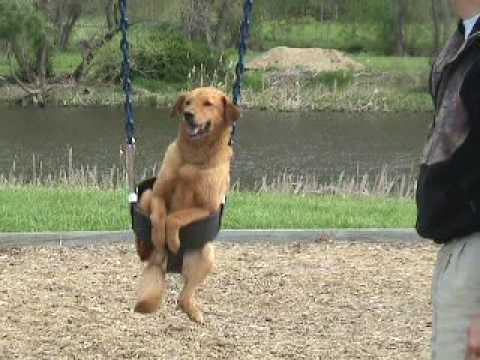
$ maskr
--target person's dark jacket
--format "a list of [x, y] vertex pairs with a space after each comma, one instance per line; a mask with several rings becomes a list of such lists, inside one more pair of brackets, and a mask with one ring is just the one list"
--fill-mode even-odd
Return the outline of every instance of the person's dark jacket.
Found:
[[480, 230], [480, 21], [479, 19], [466, 45], [459, 45], [464, 37], [463, 26], [460, 27], [440, 56], [433, 68], [431, 87], [435, 108], [435, 118], [429, 140], [425, 149], [418, 180], [416, 199], [417, 203], [417, 218], [416, 229], [421, 236], [443, 244], [454, 238], [466, 236]]

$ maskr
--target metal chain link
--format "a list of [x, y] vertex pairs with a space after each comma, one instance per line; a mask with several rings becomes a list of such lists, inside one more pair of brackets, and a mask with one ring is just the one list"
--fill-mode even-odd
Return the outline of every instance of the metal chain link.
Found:
[[127, 0], [118, 0], [121, 18], [120, 23], [120, 28], [122, 36], [120, 46], [123, 57], [122, 67], [123, 89], [125, 96], [125, 102], [124, 107], [126, 115], [125, 132], [126, 130], [126, 161], [127, 179], [129, 194], [128, 199], [131, 204], [136, 203], [138, 199], [135, 189], [135, 155], [136, 149], [135, 142], [135, 132], [132, 97], [132, 84], [130, 78], [129, 45], [127, 38], [127, 34], [129, 26], [127, 14]]
[[135, 145], [135, 133], [132, 98], [132, 84], [130, 78], [129, 46], [127, 35], [129, 25], [127, 13], [127, 0], [119, 0], [119, 8], [121, 17], [120, 26], [122, 37], [120, 45], [123, 56], [122, 69], [123, 85], [123, 89], [125, 96], [125, 104], [126, 122], [125, 126], [127, 138], [127, 145]]
[[[245, 56], [248, 48], [248, 44], [251, 34], [250, 30], [253, 11], [253, 0], [245, 0], [244, 7], [243, 6], [244, 14], [244, 18], [243, 18], [240, 30], [239, 57], [238, 62], [236, 66], [235, 77], [235, 82], [233, 88], [233, 102], [236, 106], [240, 103], [241, 91], [241, 85], [243, 78], [245, 70]], [[236, 120], [232, 125], [231, 137], [229, 142], [230, 146], [234, 144], [234, 138], [237, 124]]]

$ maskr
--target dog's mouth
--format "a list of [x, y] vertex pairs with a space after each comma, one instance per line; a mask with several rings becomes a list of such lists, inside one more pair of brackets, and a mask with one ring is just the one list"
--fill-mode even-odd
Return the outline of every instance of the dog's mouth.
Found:
[[198, 140], [208, 135], [211, 130], [211, 121], [209, 121], [202, 125], [191, 124], [193, 125], [187, 123], [187, 125], [186, 129], [187, 133], [191, 139]]

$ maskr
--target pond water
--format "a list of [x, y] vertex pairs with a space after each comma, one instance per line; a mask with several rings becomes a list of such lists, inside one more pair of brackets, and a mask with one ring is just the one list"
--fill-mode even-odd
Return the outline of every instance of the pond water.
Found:
[[[386, 165], [393, 174], [410, 174], [417, 164], [432, 115], [428, 113], [332, 113], [326, 112], [284, 113], [257, 111], [246, 111], [239, 122], [234, 171], [234, 178], [242, 184], [252, 184], [266, 175], [270, 177], [283, 173], [315, 175], [323, 179], [337, 178], [342, 172], [349, 174], [362, 173], [376, 174]], [[121, 165], [120, 147], [124, 140], [123, 127], [124, 116], [121, 108], [94, 107], [90, 108], [0, 108], [0, 173], [8, 173], [15, 161], [16, 173], [28, 176], [32, 173], [32, 157], [42, 161], [43, 173], [57, 172], [60, 167], [68, 167], [68, 148], [73, 148], [74, 166], [96, 166], [100, 173], [109, 171], [112, 167]], [[169, 118], [167, 109], [141, 108], [136, 110], [138, 152], [137, 171], [141, 174], [145, 168], [151, 168], [159, 162], [167, 145], [174, 139], [177, 131], [177, 121]]]

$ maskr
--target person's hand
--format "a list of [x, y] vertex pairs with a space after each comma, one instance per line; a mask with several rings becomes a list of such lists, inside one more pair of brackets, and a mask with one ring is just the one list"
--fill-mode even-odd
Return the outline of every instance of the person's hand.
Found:
[[467, 351], [466, 360], [480, 360], [480, 315], [474, 318], [468, 333], [468, 346]]

